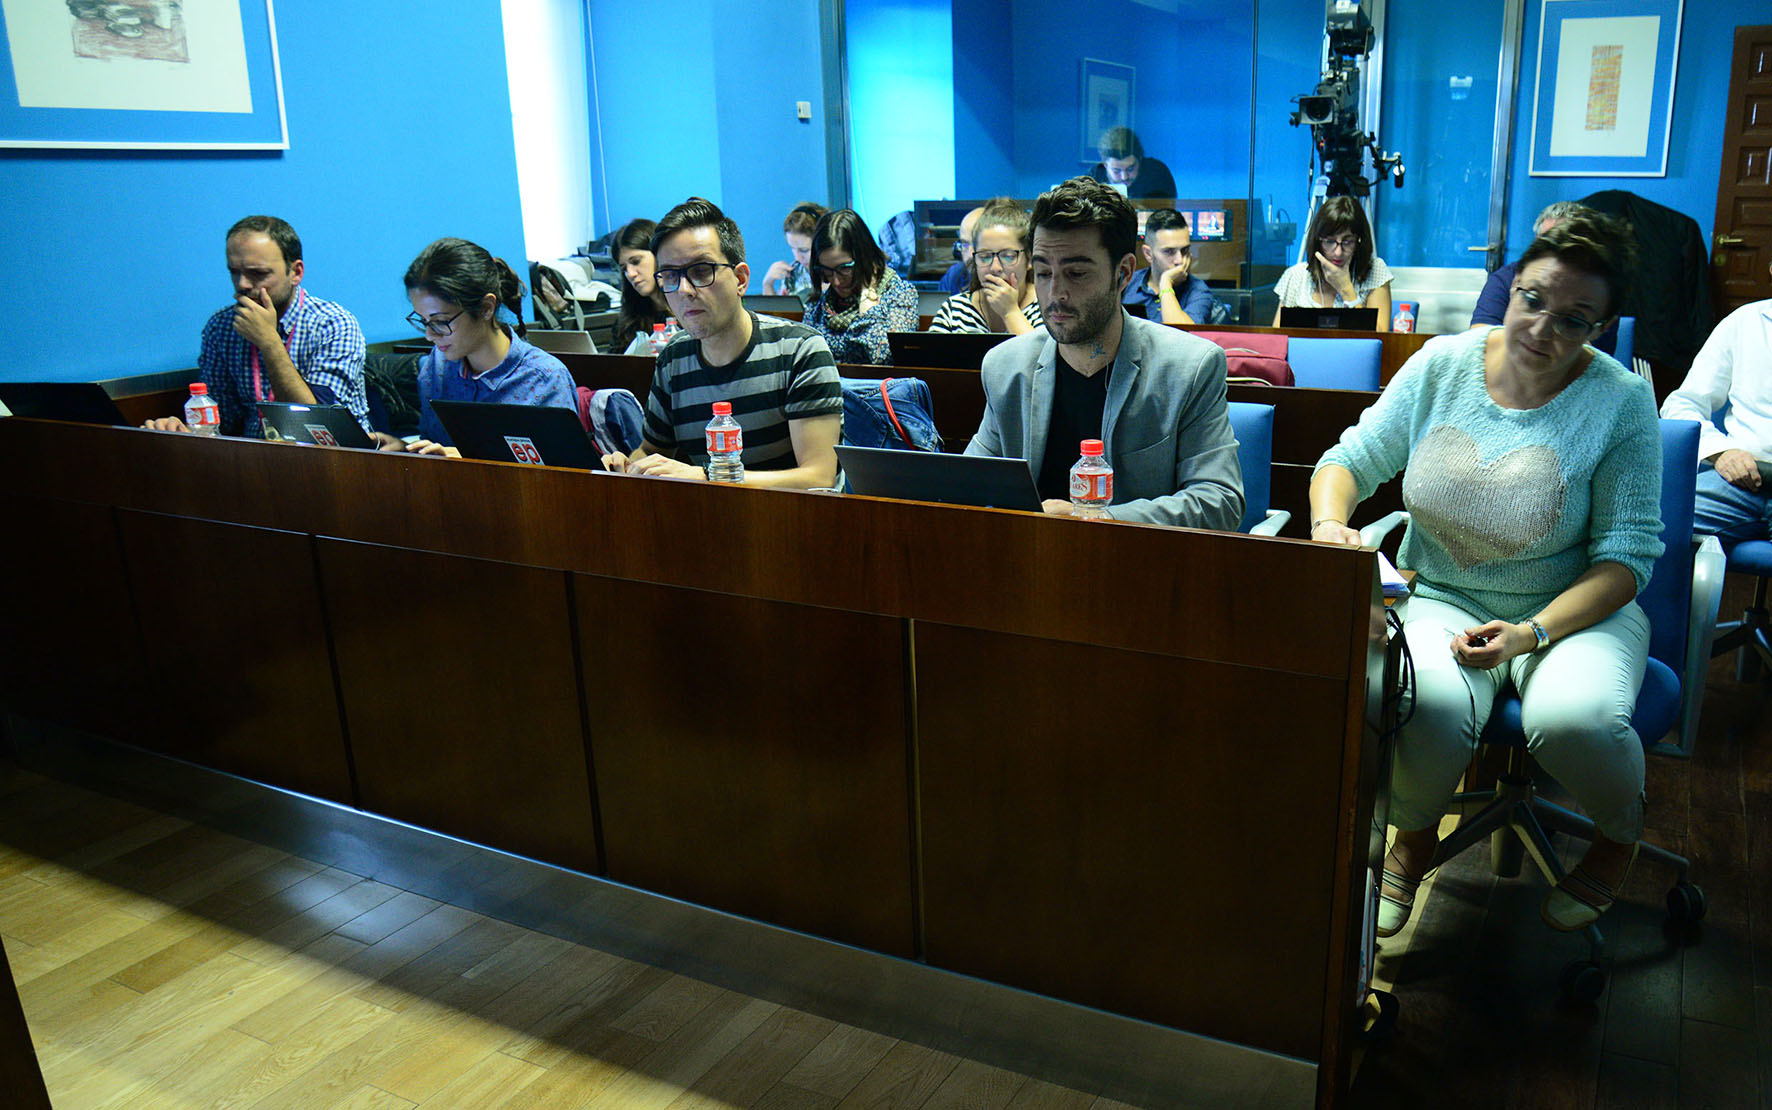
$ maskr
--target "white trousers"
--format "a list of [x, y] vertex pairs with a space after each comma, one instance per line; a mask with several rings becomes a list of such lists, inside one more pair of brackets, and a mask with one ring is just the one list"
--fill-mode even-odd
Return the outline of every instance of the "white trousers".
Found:
[[1634, 600], [1599, 623], [1536, 652], [1520, 655], [1488, 671], [1461, 666], [1450, 652], [1453, 635], [1485, 622], [1451, 603], [1414, 596], [1397, 605], [1414, 665], [1416, 691], [1413, 717], [1398, 736], [1393, 767], [1389, 821], [1400, 830], [1414, 831], [1440, 822], [1500, 691], [1510, 683], [1521, 695], [1523, 725], [1529, 748], [1540, 767], [1568, 789], [1602, 834], [1615, 842], [1632, 843], [1642, 835], [1645, 762], [1642, 744], [1630, 721], [1646, 668], [1650, 624]]

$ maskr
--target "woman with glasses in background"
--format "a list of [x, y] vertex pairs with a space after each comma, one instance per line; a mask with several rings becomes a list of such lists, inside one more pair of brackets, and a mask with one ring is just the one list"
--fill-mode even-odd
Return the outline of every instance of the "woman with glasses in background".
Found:
[[[429, 403], [436, 399], [554, 406], [578, 411], [574, 380], [557, 358], [524, 341], [520, 312], [524, 286], [509, 266], [480, 246], [458, 238], [442, 238], [427, 246], [408, 268], [404, 280], [413, 312], [406, 319], [434, 345], [421, 359], [416, 377], [420, 399], [419, 438], [410, 444], [382, 433], [377, 438], [382, 448], [460, 457]], [[511, 325], [497, 319], [501, 306], [510, 312]]]
[[1579, 864], [1544, 898], [1540, 916], [1556, 930], [1574, 931], [1593, 923], [1617, 896], [1643, 828], [1644, 750], [1630, 721], [1645, 671], [1650, 626], [1636, 598], [1660, 553], [1661, 436], [1650, 383], [1587, 344], [1617, 316], [1636, 263], [1628, 229], [1611, 217], [1590, 213], [1570, 216], [1536, 240], [1522, 257], [1503, 323], [1436, 339], [1410, 358], [1378, 399], [1318, 462], [1310, 487], [1311, 537], [1320, 543], [1359, 544], [1350, 522], [1356, 505], [1398, 472], [1411, 517], [1397, 563], [1416, 572], [1411, 595], [1397, 606], [1415, 674], [1414, 694], [1396, 743], [1389, 816], [1398, 833], [1384, 864], [1377, 932], [1394, 935], [1411, 915], [1417, 886], [1435, 861], [1440, 821], [1503, 686], [1519, 692], [1528, 749], [1594, 821], [1598, 833]]
[[814, 298], [803, 321], [825, 338], [837, 363], [891, 365], [888, 332], [912, 332], [918, 329], [917, 290], [887, 266], [885, 256], [863, 219], [851, 209], [829, 211], [817, 221], [812, 238], [812, 275]]
[[1025, 334], [1043, 323], [1031, 276], [1030, 222], [1028, 212], [1010, 198], [1000, 197], [987, 202], [975, 226], [973, 252], [968, 265], [969, 275], [968, 292], [956, 294], [943, 303], [930, 324], [930, 332]]
[[1274, 289], [1279, 300], [1272, 326], [1280, 326], [1279, 307], [1365, 307], [1377, 309], [1377, 331], [1391, 331], [1391, 273], [1383, 260], [1375, 255], [1370, 225], [1362, 207], [1350, 196], [1329, 198], [1320, 205], [1309, 226], [1306, 238], [1307, 259], [1286, 269]]
[[630, 354], [651, 354], [650, 342], [655, 324], [664, 323], [669, 327], [673, 320], [664, 295], [655, 282], [656, 263], [649, 245], [656, 226], [655, 221], [641, 218], [631, 221], [622, 227], [616, 237], [615, 258], [621, 274], [621, 299], [619, 315], [611, 339], [610, 350]]

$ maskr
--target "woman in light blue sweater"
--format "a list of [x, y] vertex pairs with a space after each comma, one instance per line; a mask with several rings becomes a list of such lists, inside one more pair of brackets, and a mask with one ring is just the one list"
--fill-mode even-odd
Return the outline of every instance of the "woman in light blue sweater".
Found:
[[1356, 504], [1400, 471], [1410, 519], [1398, 563], [1417, 572], [1412, 596], [1398, 607], [1417, 675], [1414, 715], [1398, 738], [1389, 813], [1398, 833], [1385, 863], [1377, 932], [1387, 937], [1402, 928], [1438, 843], [1438, 825], [1502, 686], [1519, 689], [1529, 749], [1595, 821], [1598, 834], [1582, 861], [1547, 897], [1540, 913], [1555, 929], [1583, 929], [1610, 905], [1627, 871], [1642, 829], [1644, 758], [1630, 719], [1645, 669], [1650, 628], [1636, 598], [1660, 553], [1660, 437], [1650, 384], [1586, 344], [1616, 318], [1635, 259], [1628, 229], [1597, 214], [1570, 218], [1535, 241], [1521, 260], [1503, 325], [1433, 340], [1405, 365], [1380, 398], [1319, 462], [1311, 485], [1312, 538], [1323, 543], [1359, 543], [1348, 523]]

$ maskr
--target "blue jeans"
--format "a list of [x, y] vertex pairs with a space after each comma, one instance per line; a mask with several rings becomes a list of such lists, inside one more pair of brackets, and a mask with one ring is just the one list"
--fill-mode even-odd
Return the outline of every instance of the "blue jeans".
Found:
[[1715, 534], [1726, 548], [1747, 540], [1765, 540], [1772, 536], [1772, 497], [1740, 488], [1726, 481], [1711, 467], [1707, 465], [1700, 468], [1696, 481], [1694, 532], [1701, 534]]

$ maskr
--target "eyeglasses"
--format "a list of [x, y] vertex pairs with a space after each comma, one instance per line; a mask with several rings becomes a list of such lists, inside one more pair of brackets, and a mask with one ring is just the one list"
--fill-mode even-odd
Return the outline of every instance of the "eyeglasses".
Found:
[[1340, 238], [1323, 238], [1318, 240], [1320, 247], [1325, 251], [1337, 249], [1350, 252], [1354, 250], [1360, 241], [1358, 237], [1344, 237]]
[[817, 264], [811, 266], [811, 272], [814, 278], [821, 282], [828, 282], [840, 275], [847, 277], [853, 276], [853, 272], [856, 265], [856, 261], [852, 260], [834, 267], [829, 267]]
[[1600, 326], [1579, 316], [1551, 312], [1546, 308], [1543, 297], [1536, 291], [1515, 285], [1511, 292], [1519, 299], [1525, 315], [1533, 317], [1548, 316], [1556, 334], [1571, 341], [1584, 341]]
[[977, 265], [981, 269], [988, 267], [994, 262], [1000, 261], [1005, 268], [1016, 266], [1024, 252], [1019, 249], [1006, 249], [995, 251], [975, 251], [973, 256]]
[[691, 286], [698, 288], [706, 288], [714, 283], [719, 267], [736, 268], [734, 264], [707, 262], [698, 262], [686, 267], [660, 268], [655, 271], [655, 278], [661, 290], [667, 293], [678, 291], [685, 278]]
[[451, 334], [453, 322], [461, 316], [466, 310], [464, 309], [445, 319], [428, 319], [415, 312], [410, 314], [405, 318], [408, 323], [421, 333], [447, 336]]

